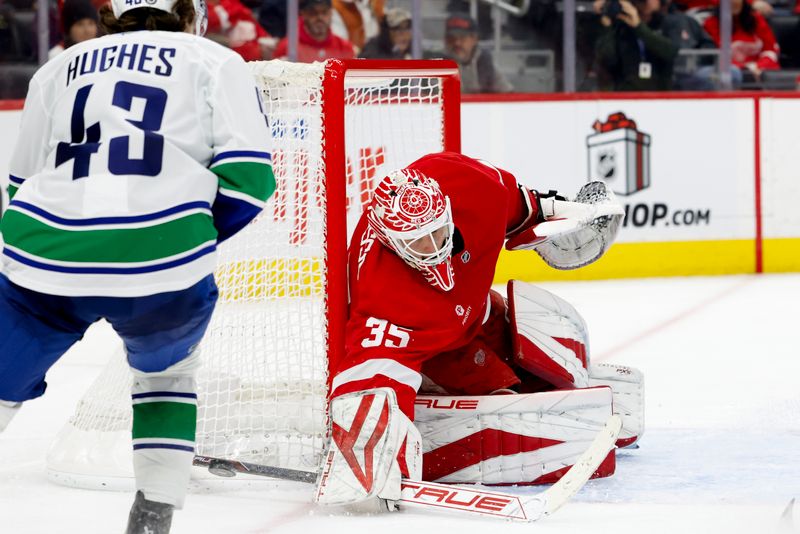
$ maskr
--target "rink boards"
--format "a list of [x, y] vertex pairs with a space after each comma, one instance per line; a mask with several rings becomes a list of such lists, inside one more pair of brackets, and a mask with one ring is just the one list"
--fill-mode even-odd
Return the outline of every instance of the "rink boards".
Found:
[[[511, 171], [528, 187], [574, 194], [588, 179], [606, 180], [628, 213], [616, 244], [602, 260], [589, 267], [571, 272], [554, 271], [529, 252], [502, 253], [496, 275], [496, 283], [511, 278], [534, 280], [556, 280], [733, 273], [800, 271], [800, 155], [800, 99], [791, 95], [760, 93], [699, 94], [649, 94], [525, 95], [466, 95], [462, 107], [462, 149], [465, 154], [485, 159]], [[21, 102], [0, 102], [0, 179], [5, 187], [8, 177], [8, 160], [18, 132]]]
[[558, 272], [546, 266], [531, 253], [503, 253], [496, 275], [497, 282], [510, 278], [560, 280], [658, 276], [800, 271], [800, 178], [800, 100], [795, 95], [760, 93], [627, 94], [466, 96], [462, 114], [462, 151], [506, 166], [525, 184], [536, 189], [556, 189], [574, 194], [586, 180], [602, 179], [614, 190], [627, 215], [615, 245], [604, 258], [592, 266], [571, 272]]

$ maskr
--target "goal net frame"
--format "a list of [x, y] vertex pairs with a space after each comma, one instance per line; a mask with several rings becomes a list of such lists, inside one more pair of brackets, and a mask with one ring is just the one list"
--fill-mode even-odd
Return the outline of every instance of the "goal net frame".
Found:
[[326, 131], [323, 137], [323, 158], [326, 171], [326, 192], [334, 191], [333, 199], [328, 194], [326, 251], [328, 256], [328, 272], [325, 289], [328, 301], [328, 357], [329, 367], [343, 358], [348, 301], [347, 288], [347, 257], [348, 237], [345, 183], [347, 179], [345, 141], [345, 79], [348, 73], [356, 73], [361, 79], [380, 78], [418, 74], [442, 78], [442, 143], [444, 151], [461, 152], [460, 107], [460, 77], [457, 64], [448, 60], [357, 60], [329, 60], [326, 64], [322, 85], [325, 96], [322, 107], [322, 114], [326, 119], [324, 127]]

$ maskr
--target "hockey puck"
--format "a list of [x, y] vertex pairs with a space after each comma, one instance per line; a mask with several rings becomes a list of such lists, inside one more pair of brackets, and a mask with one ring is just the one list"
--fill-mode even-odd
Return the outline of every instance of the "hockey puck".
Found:
[[232, 477], [236, 476], [236, 472], [227, 465], [224, 461], [218, 460], [212, 460], [208, 466], [208, 470], [211, 474], [222, 477]]

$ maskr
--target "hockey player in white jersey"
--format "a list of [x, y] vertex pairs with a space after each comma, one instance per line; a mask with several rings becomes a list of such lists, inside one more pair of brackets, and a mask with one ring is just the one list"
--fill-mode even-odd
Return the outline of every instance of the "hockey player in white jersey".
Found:
[[[0, 281], [0, 430], [6, 427], [22, 403], [45, 393], [45, 373], [96, 320], [106, 319], [122, 337], [135, 379], [132, 394], [134, 467], [138, 491], [128, 521], [127, 533], [167, 533], [174, 509], [183, 505], [193, 460], [197, 404], [194, 378], [200, 355], [195, 350], [206, 329], [218, 295], [212, 274], [217, 244], [237, 233], [259, 213], [276, 186], [271, 168], [270, 135], [255, 82], [243, 60], [233, 52], [201, 37], [206, 20], [203, 0], [114, 0], [101, 11], [101, 22], [109, 35], [76, 45], [43, 66], [31, 80], [22, 116], [17, 145], [10, 163], [10, 203], [0, 226], [4, 243]], [[64, 530], [82, 530], [77, 524]]]

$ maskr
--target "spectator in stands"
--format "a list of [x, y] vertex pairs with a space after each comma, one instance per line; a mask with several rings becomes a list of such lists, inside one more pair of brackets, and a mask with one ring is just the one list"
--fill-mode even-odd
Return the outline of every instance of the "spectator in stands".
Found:
[[447, 54], [459, 64], [460, 70], [462, 91], [466, 93], [494, 93], [509, 92], [513, 90], [511, 85], [495, 64], [491, 53], [487, 50], [478, 47], [478, 30], [476, 21], [467, 15], [456, 14], [449, 17], [446, 22], [445, 45]]
[[63, 33], [63, 37], [62, 41], [49, 50], [48, 55], [51, 59], [66, 49], [78, 43], [97, 37], [99, 33], [98, 24], [99, 16], [97, 10], [90, 0], [65, 0], [61, 12], [61, 22]]
[[[299, 38], [297, 54], [297, 61], [307, 63], [333, 58], [349, 59], [355, 57], [355, 51], [352, 43], [332, 33], [331, 29], [332, 11], [331, 0], [301, 0], [300, 6]], [[288, 41], [285, 37], [278, 44], [274, 54], [274, 58], [286, 58], [288, 53]]]
[[22, 45], [20, 41], [16, 27], [15, 14], [14, 7], [0, 2], [0, 62], [5, 61], [14, 61], [19, 59], [23, 55], [21, 51]]
[[360, 57], [372, 59], [411, 59], [412, 31], [411, 33], [412, 17], [408, 10], [401, 8], [390, 8], [385, 13], [384, 19], [381, 25], [381, 30], [379, 34], [367, 42], [361, 52]]
[[[661, 26], [663, 34], [682, 50], [688, 50], [716, 52], [717, 46], [695, 18], [678, 10], [670, 0], [662, 0], [663, 21]], [[674, 64], [674, 88], [680, 90], [690, 90], [709, 91], [715, 89], [715, 78], [717, 70], [713, 55], [709, 54], [696, 57], [679, 55]]]
[[[491, 39], [494, 34], [494, 8], [489, 2], [474, 2], [474, 0], [448, 0], [446, 7], [446, 13], [473, 13], [472, 9], [475, 3], [477, 3], [477, 7], [475, 17], [478, 29], [478, 35], [479, 39]], [[536, 10], [543, 2], [541, 0], [530, 3], [529, 10]]]
[[[719, 4], [719, 0], [677, 0], [675, 3], [681, 11], [685, 11], [689, 14], [697, 17], [701, 24]], [[783, 0], [776, 0], [752, 0], [752, 5], [753, 9], [761, 14], [765, 17], [769, 17], [773, 14], [774, 10], [772, 3], [777, 3]]]
[[[779, 48], [771, 28], [762, 15], [754, 10], [749, 1], [743, 0], [731, 0], [731, 10], [733, 17], [733, 30], [731, 46], [732, 62], [735, 67], [733, 76], [734, 86], [738, 86], [741, 82], [743, 69], [749, 72], [755, 77], [756, 81], [760, 81], [762, 71], [770, 69], [780, 69], [778, 60]], [[704, 27], [718, 47], [720, 42], [720, 23], [718, 11], [704, 22]]]
[[334, 10], [331, 25], [331, 29], [333, 33], [350, 41], [357, 50], [361, 50], [367, 41], [377, 36], [380, 29], [380, 24], [384, 17], [384, 0], [331, 0]]
[[668, 90], [672, 87], [673, 65], [678, 52], [678, 45], [672, 42], [663, 32], [660, 0], [606, 0], [595, 3], [595, 7], [601, 14], [600, 20], [602, 28], [596, 45], [597, 61], [606, 79], [601, 82], [600, 88], [622, 91]]
[[208, 24], [207, 37], [234, 50], [247, 61], [270, 59], [277, 43], [277, 39], [273, 38], [262, 28], [253, 15], [252, 11], [239, 0], [208, 0]]
[[272, 36], [280, 39], [286, 36], [287, 30], [286, 26], [287, 12], [287, 4], [286, 0], [263, 0], [259, 10], [258, 19], [261, 26]]

